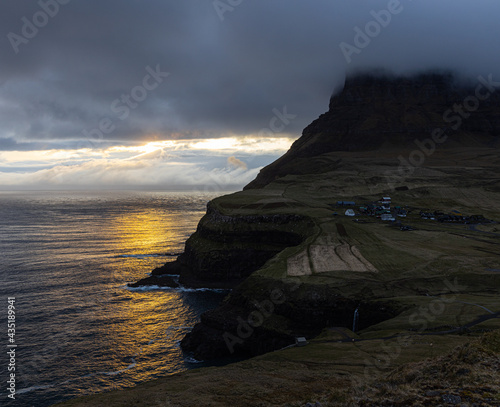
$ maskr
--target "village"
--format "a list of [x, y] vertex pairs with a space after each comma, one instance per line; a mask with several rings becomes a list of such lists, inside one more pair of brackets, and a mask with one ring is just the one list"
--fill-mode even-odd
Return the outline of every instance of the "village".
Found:
[[339, 211], [345, 216], [354, 218], [353, 221], [366, 223], [366, 219], [358, 218], [361, 216], [373, 217], [384, 222], [389, 222], [403, 231], [415, 230], [417, 228], [407, 225], [403, 225], [402, 220], [411, 214], [418, 214], [418, 218], [423, 220], [436, 221], [443, 223], [470, 225], [494, 223], [494, 221], [486, 218], [482, 214], [474, 215], [465, 215], [456, 210], [452, 210], [448, 213], [438, 210], [420, 209], [416, 207], [392, 205], [392, 200], [390, 196], [385, 196], [376, 201], [365, 203], [360, 206], [356, 206], [356, 201], [337, 201], [335, 205], [330, 205], [338, 210], [333, 213], [334, 217], [339, 215]]

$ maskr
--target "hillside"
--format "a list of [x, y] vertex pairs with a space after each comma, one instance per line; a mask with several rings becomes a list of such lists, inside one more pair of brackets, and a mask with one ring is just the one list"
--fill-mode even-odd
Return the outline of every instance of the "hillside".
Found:
[[[285, 223], [288, 230], [305, 236], [302, 241], [279, 252], [234, 289], [221, 307], [203, 315], [201, 321], [183, 343], [183, 348], [201, 359], [229, 355], [224, 333], [228, 332], [236, 343], [233, 351], [242, 355], [254, 355], [289, 345], [296, 336], [313, 337], [328, 326], [342, 326], [352, 329], [354, 312], [358, 309], [360, 330], [415, 329], [408, 321], [409, 316], [443, 296], [455, 296], [457, 300], [499, 311], [500, 305], [497, 300], [500, 286], [499, 245], [500, 229], [497, 223], [488, 222], [475, 226], [461, 222], [443, 222], [422, 218], [420, 212], [450, 214], [453, 210], [465, 215], [480, 215], [489, 220], [500, 219], [500, 182], [498, 178], [499, 158], [490, 149], [438, 151], [393, 191], [383, 179], [391, 161], [381, 154], [375, 158], [369, 153], [335, 153], [336, 170], [314, 175], [288, 175], [260, 189], [248, 189], [240, 193], [216, 199], [210, 204], [228, 221], [220, 223], [209, 216], [200, 222], [201, 227], [191, 239], [200, 244], [200, 251], [213, 245], [197, 235], [203, 230], [210, 230], [212, 235], [225, 236], [239, 229], [242, 234], [255, 227], [277, 230], [273, 223], [242, 223], [241, 219], [255, 219], [259, 216], [302, 216], [306, 218]], [[448, 306], [451, 313], [434, 318], [426, 324], [426, 329], [457, 329], [485, 312], [481, 307], [458, 302]], [[407, 210], [406, 217], [395, 217], [398, 221], [414, 230], [402, 230], [396, 222], [385, 222], [375, 216], [360, 213], [359, 208], [388, 195], [392, 198], [393, 205]], [[258, 304], [268, 303], [274, 291], [281, 292], [286, 300], [274, 305], [272, 313], [259, 324], [248, 338], [241, 339], [241, 319], [246, 320], [254, 311], [259, 312]], [[346, 208], [335, 206], [338, 200], [356, 202], [356, 217], [344, 216]], [[227, 242], [217, 242], [222, 251], [245, 243], [234, 238]]]

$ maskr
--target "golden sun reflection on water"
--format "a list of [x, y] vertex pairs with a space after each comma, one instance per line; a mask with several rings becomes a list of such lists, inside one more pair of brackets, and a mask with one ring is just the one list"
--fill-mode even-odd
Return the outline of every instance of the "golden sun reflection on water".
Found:
[[[171, 213], [166, 213], [158, 209], [150, 209], [150, 210], [133, 213], [122, 214], [114, 219], [111, 225], [111, 231], [115, 236], [122, 252], [125, 254], [154, 254], [171, 253], [173, 247], [177, 247], [179, 242], [179, 235], [180, 231], [189, 230], [194, 230], [199, 219], [192, 211], [185, 215], [181, 212]], [[203, 216], [203, 212], [199, 212], [199, 217]]]
[[[188, 231], [193, 232], [204, 211], [195, 210], [167, 209], [153, 205], [149, 208], [143, 208], [139, 211], [123, 211], [108, 221], [103, 227], [103, 232], [111, 237], [115, 246], [114, 253], [132, 258], [120, 258], [115, 265], [115, 277], [107, 288], [108, 293], [116, 293], [105, 313], [104, 319], [113, 321], [103, 333], [106, 337], [118, 370], [124, 370], [122, 380], [130, 380], [130, 386], [135, 382], [150, 379], [152, 374], [166, 374], [186, 369], [184, 358], [178, 344], [187, 331], [185, 327], [194, 325], [199, 304], [191, 303], [190, 296], [174, 290], [130, 291], [124, 287], [124, 275], [127, 282], [135, 281], [148, 275], [152, 269], [175, 259], [175, 256], [165, 256], [165, 254], [176, 254], [187, 238]], [[146, 257], [153, 254], [160, 257]]]
[[182, 352], [177, 343], [187, 331], [175, 329], [170, 329], [174, 326], [194, 325], [194, 311], [186, 307], [181, 295], [176, 292], [153, 292], [147, 293], [131, 293], [132, 300], [117, 305], [114, 312], [126, 321], [134, 321], [134, 324], [113, 324], [113, 330], [108, 332], [113, 345], [116, 358], [122, 369], [128, 368], [133, 359], [136, 364], [133, 369], [134, 380], [146, 380], [153, 371], [159, 373], [177, 371], [185, 368], [179, 363], [183, 360]]
[[132, 249], [145, 254], [153, 248], [156, 248], [164, 242], [165, 246], [172, 234], [170, 230], [176, 226], [168, 221], [171, 221], [170, 216], [164, 216], [156, 210], [150, 210], [146, 212], [131, 213], [118, 217], [114, 223], [115, 230], [121, 246], [126, 251]]

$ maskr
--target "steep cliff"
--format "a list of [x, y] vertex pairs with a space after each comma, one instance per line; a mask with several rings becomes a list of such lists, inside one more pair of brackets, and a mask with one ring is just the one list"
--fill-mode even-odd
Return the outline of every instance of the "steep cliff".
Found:
[[280, 208], [271, 203], [262, 203], [257, 199], [254, 203], [250, 201], [240, 204], [231, 203], [231, 195], [208, 202], [206, 215], [200, 220], [196, 231], [186, 242], [185, 251], [174, 261], [152, 271], [152, 275], [130, 286], [150, 285], [171, 286], [176, 284], [169, 275], [180, 274], [179, 283], [189, 287], [231, 288], [241, 282], [253, 272], [261, 267], [270, 259], [287, 247], [298, 245], [309, 235], [314, 224], [306, 214], [300, 214], [286, 203]]

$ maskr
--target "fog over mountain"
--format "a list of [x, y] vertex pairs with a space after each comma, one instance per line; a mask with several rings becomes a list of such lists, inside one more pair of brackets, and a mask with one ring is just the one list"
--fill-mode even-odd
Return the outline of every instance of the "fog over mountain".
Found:
[[[498, 50], [500, 2], [493, 0], [464, 1], [458, 0], [309, 1], [287, 0], [151, 0], [146, 2], [109, 0], [37, 0], [4, 1], [0, 7], [0, 121], [0, 151], [31, 151], [88, 148], [92, 150], [158, 141], [250, 136], [258, 139], [276, 137], [297, 138], [304, 127], [326, 110], [330, 96], [341, 89], [346, 75], [361, 70], [381, 68], [397, 74], [433, 69], [449, 69], [473, 80], [479, 75], [492, 75], [500, 80], [500, 54]], [[16, 163], [16, 172], [21, 171], [22, 163]], [[2, 165], [0, 171], [14, 171]]]

